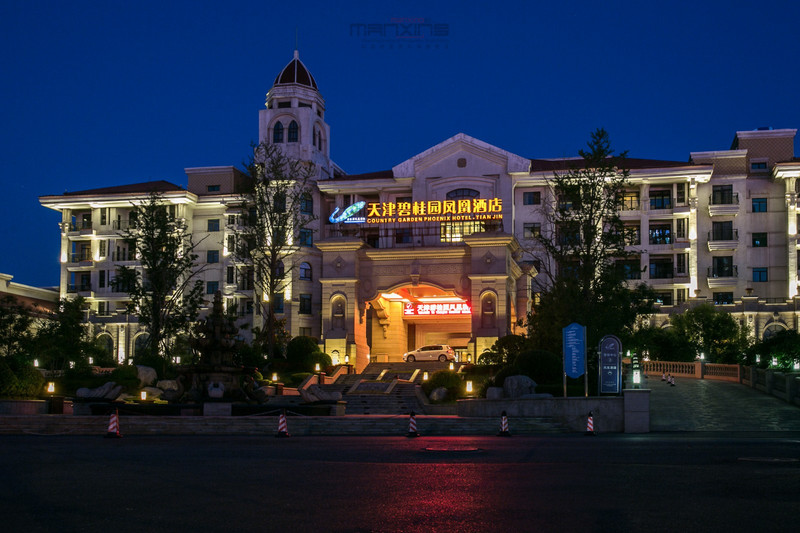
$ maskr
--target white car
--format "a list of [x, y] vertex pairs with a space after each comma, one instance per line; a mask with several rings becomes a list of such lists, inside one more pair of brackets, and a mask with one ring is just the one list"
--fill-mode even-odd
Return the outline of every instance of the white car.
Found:
[[413, 351], [408, 352], [403, 355], [403, 361], [408, 362], [412, 362], [426, 360], [437, 360], [442, 362], [455, 360], [455, 351], [448, 345], [431, 345], [423, 346]]

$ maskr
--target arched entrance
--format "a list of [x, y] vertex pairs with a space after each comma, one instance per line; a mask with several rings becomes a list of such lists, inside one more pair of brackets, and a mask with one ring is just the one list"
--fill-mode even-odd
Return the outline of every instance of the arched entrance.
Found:
[[449, 344], [456, 352], [457, 360], [467, 362], [473, 359], [470, 347], [473, 309], [468, 299], [442, 287], [421, 283], [417, 285], [406, 284], [388, 289], [379, 293], [377, 297], [368, 302], [372, 319], [367, 331], [368, 341], [371, 348], [371, 360], [377, 362], [393, 362], [402, 361], [402, 354], [424, 345], [437, 344]]

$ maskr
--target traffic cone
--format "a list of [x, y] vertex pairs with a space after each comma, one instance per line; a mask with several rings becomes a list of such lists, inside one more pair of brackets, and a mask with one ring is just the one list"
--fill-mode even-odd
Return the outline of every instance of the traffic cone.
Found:
[[414, 438], [420, 436], [417, 430], [415, 415], [416, 414], [412, 411], [410, 414], [408, 435], [405, 435], [409, 438]]
[[506, 411], [503, 411], [501, 415], [501, 430], [498, 434], [498, 436], [507, 437], [511, 437], [510, 433], [508, 429], [508, 423]]
[[285, 410], [279, 415], [278, 432], [276, 435], [277, 438], [286, 438], [290, 436], [288, 432], [287, 420], [286, 419]]
[[107, 434], [104, 436], [107, 438], [122, 438], [122, 435], [120, 433], [118, 415], [118, 410], [115, 410], [110, 416]]
[[591, 410], [588, 415], [586, 432], [585, 435], [595, 435], [593, 421], [593, 413]]

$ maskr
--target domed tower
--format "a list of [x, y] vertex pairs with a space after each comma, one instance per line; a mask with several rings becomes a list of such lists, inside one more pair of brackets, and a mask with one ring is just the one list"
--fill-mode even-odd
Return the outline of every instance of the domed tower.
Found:
[[330, 130], [324, 119], [325, 105], [314, 78], [299, 57], [296, 49], [293, 58], [281, 71], [275, 79], [273, 86], [266, 96], [266, 107], [259, 112], [259, 141], [280, 145], [284, 153], [290, 157], [313, 162], [319, 169], [319, 179], [327, 179], [332, 173], [329, 142]]

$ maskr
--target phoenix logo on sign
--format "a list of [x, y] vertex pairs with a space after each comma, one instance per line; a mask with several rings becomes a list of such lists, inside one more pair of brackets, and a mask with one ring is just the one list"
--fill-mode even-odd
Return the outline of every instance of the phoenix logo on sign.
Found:
[[344, 209], [341, 214], [337, 216], [339, 212], [340, 208], [336, 207], [332, 214], [330, 215], [329, 220], [332, 223], [361, 223], [365, 222], [365, 217], [355, 217], [355, 215], [365, 207], [366, 202], [362, 201], [358, 201]]

